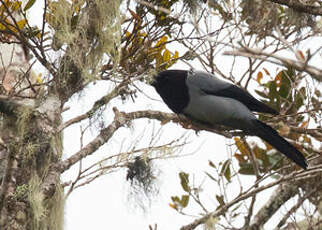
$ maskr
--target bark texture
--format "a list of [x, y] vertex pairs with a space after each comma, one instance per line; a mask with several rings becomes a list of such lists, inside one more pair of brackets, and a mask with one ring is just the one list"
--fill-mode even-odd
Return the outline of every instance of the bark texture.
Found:
[[[1, 181], [0, 194], [0, 229], [12, 230], [35, 229], [62, 229], [62, 211], [63, 207], [62, 192], [60, 185], [59, 173], [49, 179], [49, 166], [54, 163], [57, 163], [61, 156], [62, 150], [61, 135], [55, 131], [61, 122], [61, 103], [58, 97], [54, 94], [50, 94], [45, 97], [37, 97], [33, 88], [28, 86], [33, 80], [29, 68], [28, 59], [21, 46], [14, 44], [2, 45], [1, 46], [1, 57], [3, 61], [0, 70], [0, 77], [3, 83], [1, 91], [2, 95], [0, 99], [1, 118], [0, 145], [0, 177]], [[48, 184], [54, 185], [54, 189], [48, 190]], [[14, 98], [10, 95], [16, 95]]]

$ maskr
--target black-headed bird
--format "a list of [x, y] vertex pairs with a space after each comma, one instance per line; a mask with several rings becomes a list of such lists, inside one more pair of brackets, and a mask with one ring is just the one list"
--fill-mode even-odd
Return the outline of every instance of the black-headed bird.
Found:
[[232, 84], [217, 78], [213, 75], [206, 72], [200, 71], [172, 70], [168, 70], [158, 73], [153, 79], [152, 84], [163, 100], [172, 111], [176, 113], [185, 115], [188, 119], [208, 125], [223, 125], [235, 129], [241, 130], [248, 135], [260, 137], [305, 170], [307, 167], [307, 163], [305, 158], [302, 153], [282, 137], [271, 127], [257, 119], [251, 111], [278, 115], [278, 112], [255, 98], [246, 91]]

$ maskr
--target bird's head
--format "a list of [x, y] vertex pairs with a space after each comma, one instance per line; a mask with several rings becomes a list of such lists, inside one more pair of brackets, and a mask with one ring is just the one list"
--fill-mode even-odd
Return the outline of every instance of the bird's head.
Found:
[[163, 100], [169, 107], [172, 110], [177, 113], [181, 113], [183, 109], [188, 103], [188, 89], [186, 85], [186, 80], [188, 71], [182, 70], [167, 70], [158, 73], [154, 78], [151, 84], [156, 90]]
[[179, 86], [183, 84], [184, 84], [187, 75], [187, 71], [183, 70], [164, 70], [166, 71], [159, 72], [154, 78], [151, 84], [153, 86], [158, 90], [158, 88], [161, 88], [175, 86]]

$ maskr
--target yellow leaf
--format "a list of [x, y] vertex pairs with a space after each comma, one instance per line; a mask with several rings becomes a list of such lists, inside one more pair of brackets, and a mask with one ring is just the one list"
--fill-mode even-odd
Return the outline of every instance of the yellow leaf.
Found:
[[11, 29], [10, 30], [16, 33], [20, 30], [22, 30], [25, 26], [27, 22], [27, 20], [25, 19], [23, 19], [17, 22], [17, 27], [13, 25], [12, 25], [7, 26]]
[[36, 77], [36, 81], [38, 84], [42, 84], [43, 83], [43, 79], [42, 78], [41, 79], [42, 75], [40, 72]]
[[304, 142], [310, 144], [312, 144], [312, 140], [307, 136], [305, 135], [303, 138]]
[[169, 62], [171, 57], [170, 51], [167, 49], [166, 48], [163, 54], [163, 62]]
[[23, 19], [19, 21], [18, 20], [17, 25], [19, 30], [23, 29], [25, 26], [27, 22], [27, 20], [25, 19]]
[[161, 49], [161, 50], [165, 48], [165, 43], [167, 42], [168, 38], [167, 36], [162, 36], [164, 37], [161, 37], [159, 41], [156, 43], [155, 48], [157, 48]]
[[280, 87], [282, 82], [282, 77], [283, 71], [281, 71], [276, 75], [275, 80], [277, 86]]
[[16, 1], [12, 4], [11, 9], [14, 11], [16, 11], [20, 9], [22, 2], [20, 1]]
[[35, 38], [36, 37], [40, 40], [41, 39], [41, 35], [42, 35], [41, 31], [39, 31], [35, 34]]
[[163, 43], [167, 42], [168, 38], [166, 35], [164, 36], [160, 39], [161, 43]]
[[175, 51], [175, 53], [172, 57], [173, 60], [174, 58], [176, 63], [177, 60], [175, 60], [179, 58], [179, 52], [177, 51]]
[[260, 85], [261, 83], [261, 81], [263, 77], [263, 73], [261, 72], [262, 71], [258, 72], [256, 80]]
[[1, 21], [4, 23], [0, 23], [0, 30], [8, 30], [14, 26], [11, 25], [11, 21], [7, 18], [5, 18], [5, 19]]
[[2, 31], [6, 30], [6, 27], [2, 24], [0, 22], [0, 31]]
[[125, 37], [130, 37], [131, 35], [132, 34], [128, 31], [125, 31]]
[[170, 203], [169, 206], [174, 209], [177, 210], [178, 208], [176, 204]]
[[170, 61], [169, 62], [169, 66], [170, 66], [177, 62], [177, 60], [179, 56], [179, 55], [178, 51], [175, 51], [175, 54], [172, 56]]
[[234, 153], [234, 157], [238, 160], [238, 162], [242, 163], [240, 162], [245, 162], [245, 160], [243, 156], [243, 155], [237, 153], [235, 155]]
[[304, 121], [300, 126], [300, 128], [307, 128], [308, 124], [308, 121]]
[[249, 153], [246, 147], [243, 142], [242, 142], [240, 138], [236, 137], [234, 138], [235, 142], [235, 143], [242, 156], [248, 156], [249, 154]]

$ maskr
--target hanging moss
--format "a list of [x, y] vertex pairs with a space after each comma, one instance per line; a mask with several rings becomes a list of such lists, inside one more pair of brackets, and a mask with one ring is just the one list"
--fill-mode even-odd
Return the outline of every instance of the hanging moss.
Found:
[[63, 230], [64, 212], [64, 205], [65, 201], [63, 195], [63, 189], [59, 184], [56, 188], [56, 191], [53, 197], [49, 199], [45, 199], [44, 195], [41, 188], [42, 182], [40, 178], [35, 173], [29, 182], [29, 186], [28, 201], [29, 201], [32, 215], [32, 223], [30, 223], [30, 229], [37, 230], [42, 230], [46, 229], [55, 230]]

